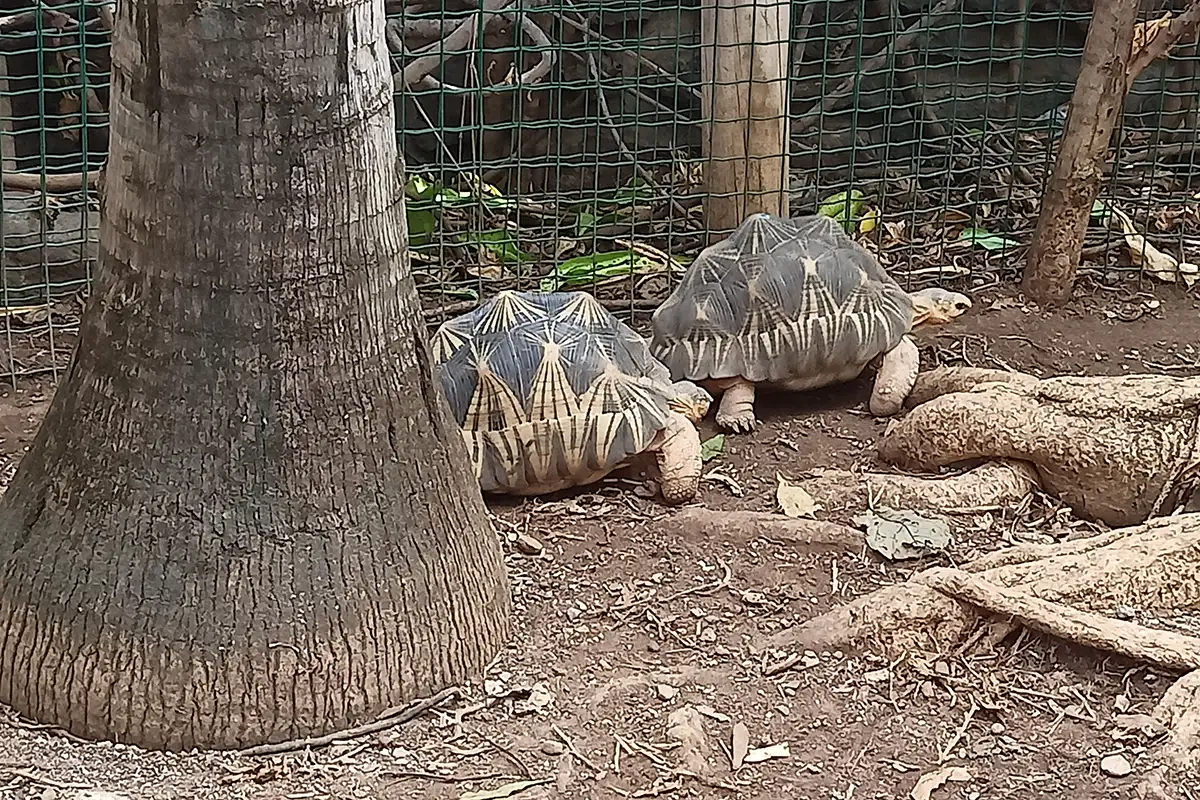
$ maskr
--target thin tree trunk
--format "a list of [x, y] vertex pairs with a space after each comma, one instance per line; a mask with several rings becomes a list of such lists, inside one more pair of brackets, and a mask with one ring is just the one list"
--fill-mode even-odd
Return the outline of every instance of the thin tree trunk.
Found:
[[1126, 96], [1126, 74], [1140, 0], [1100, 0], [1094, 4], [1079, 71], [1053, 173], [1047, 186], [1027, 255], [1023, 289], [1028, 296], [1039, 304], [1051, 306], [1067, 302], [1070, 298], [1080, 257], [1083, 238], [1100, 185], [1109, 144]]
[[1132, 52], [1140, 4], [1137, 0], [1108, 0], [1095, 4], [1064, 134], [1060, 143], [1055, 168], [1048, 185], [1027, 256], [1023, 288], [1033, 301], [1048, 306], [1063, 304], [1070, 299], [1093, 204], [1099, 192], [1112, 135], [1130, 87], [1144, 69], [1182, 41], [1193, 39], [1200, 24], [1200, 0], [1194, 0], [1163, 29], [1153, 29], [1148, 41], [1140, 41], [1137, 52]]
[[114, 43], [112, 146], [105, 182], [101, 264], [72, 366], [0, 507], [0, 700], [23, 714], [88, 738], [107, 738], [154, 748], [235, 747], [331, 732], [478, 673], [504, 642], [510, 602], [502, 561], [462, 444], [432, 372], [407, 254], [402, 168], [397, 157], [382, 0], [327, 0], [317, 4], [133, 0], [118, 4]]

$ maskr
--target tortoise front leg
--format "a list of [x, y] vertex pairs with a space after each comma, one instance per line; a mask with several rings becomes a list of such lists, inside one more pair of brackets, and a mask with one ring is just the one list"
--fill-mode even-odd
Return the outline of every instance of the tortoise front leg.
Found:
[[892, 416], [900, 411], [906, 398], [913, 388], [919, 369], [919, 351], [914, 341], [905, 335], [894, 348], [883, 355], [881, 364], [876, 375], [873, 391], [869, 401], [869, 409], [872, 414], [878, 417]]
[[676, 505], [693, 500], [698, 492], [702, 468], [702, 451], [698, 429], [683, 415], [674, 411], [668, 416], [665, 427], [660, 434], [661, 443], [656, 452], [657, 463], [660, 475], [660, 487], [664, 502], [670, 505]]
[[755, 385], [740, 378], [733, 378], [713, 384], [723, 390], [716, 416], [716, 422], [721, 428], [735, 432], [751, 432], [758, 424], [754, 413]]

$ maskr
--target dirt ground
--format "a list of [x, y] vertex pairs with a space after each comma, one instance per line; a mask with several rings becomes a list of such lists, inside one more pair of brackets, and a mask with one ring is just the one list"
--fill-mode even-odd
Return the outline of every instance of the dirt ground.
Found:
[[[499, 798], [509, 794], [468, 794], [507, 785], [516, 798], [734, 797], [763, 800], [840, 800], [909, 797], [920, 776], [946, 766], [962, 767], [932, 798], [1131, 798], [1156, 762], [1155, 743], [1116, 734], [1115, 714], [1148, 712], [1175, 676], [1023, 632], [992, 648], [957, 646], [886, 663], [868, 653], [805, 653], [794, 669], [766, 677], [762, 668], [779, 654], [753, 652], [749, 641], [937, 563], [951, 564], [1017, 541], [1051, 541], [1082, 526], [1065, 511], [1041, 500], [1027, 509], [952, 517], [953, 545], [939, 557], [890, 565], [867, 551], [813, 557], [766, 538], [713, 539], [671, 523], [673, 516], [634, 481], [613, 479], [590, 490], [527, 502], [491, 503], [516, 595], [514, 635], [484, 681], [410, 723], [329, 748], [262, 758], [214, 754], [159, 755], [112, 744], [80, 744], [0, 713], [0, 798], [99, 798], [104, 790], [128, 798]], [[1150, 283], [1084, 287], [1070, 307], [1054, 314], [1031, 309], [1006, 290], [986, 292], [963, 321], [920, 335], [925, 362], [1018, 368], [1038, 374], [1200, 373], [1200, 300], [1195, 292]], [[726, 437], [723, 451], [710, 461], [698, 504], [719, 513], [728, 509], [774, 510], [777, 473], [798, 480], [822, 467], [862, 468], [884, 426], [864, 412], [870, 381], [812, 395], [764, 397], [760, 404], [761, 428], [751, 435]], [[48, 376], [0, 388], [0, 457], [5, 480], [32, 439], [54, 388]], [[736, 723], [746, 725], [750, 750], [784, 744], [733, 771], [729, 753]], [[703, 724], [699, 760], [691, 760], [690, 726], [676, 724], [691, 714]], [[1123, 754], [1133, 774], [1115, 778], [1100, 768], [1110, 754]], [[1164, 789], [1177, 800], [1200, 798], [1200, 779]], [[847, 523], [856, 509], [832, 506], [817, 516]]]

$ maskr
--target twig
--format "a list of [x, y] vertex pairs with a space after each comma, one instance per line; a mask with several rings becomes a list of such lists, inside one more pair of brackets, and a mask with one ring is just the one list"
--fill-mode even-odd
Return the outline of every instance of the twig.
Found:
[[372, 722], [330, 734], [256, 746], [237, 751], [244, 756], [255, 756], [272, 755], [328, 745], [337, 742], [356, 738], [388, 729], [412, 720], [449, 699], [458, 697], [461, 691], [457, 688], [450, 688], [441, 691], [431, 697], [416, 701], [408, 705], [387, 710]]
[[1200, 24], [1200, 0], [1193, 0], [1180, 15], [1171, 19], [1167, 26], [1150, 39], [1140, 50], [1132, 54], [1127, 66], [1126, 75], [1126, 86], [1131, 86], [1134, 80], [1154, 61], [1165, 55], [1185, 38], [1194, 36]]
[[514, 765], [520, 770], [525, 779], [532, 779], [531, 771], [528, 766], [514, 751], [483, 734], [480, 734], [482, 739], [493, 748], [502, 754]]
[[382, 773], [383, 777], [399, 779], [422, 779], [436, 782], [449, 783], [461, 783], [488, 780], [505, 777], [504, 772], [496, 772], [461, 776], [443, 775], [419, 771], [387, 771]]
[[556, 724], [552, 724], [551, 728], [554, 733], [566, 747], [569, 753], [590, 769], [592, 770], [595, 775], [599, 775], [604, 772], [593, 762], [581, 753], [576, 747], [573, 742]]
[[834, 89], [795, 122], [792, 127], [792, 135], [806, 132], [819, 122], [824, 115], [832, 113], [851, 92], [856, 82], [864, 75], [888, 61], [891, 54], [906, 49], [919, 38], [925, 30], [958, 8], [961, 0], [942, 0], [936, 6], [898, 36], [893, 39], [877, 54], [863, 62]]
[[[658, 188], [657, 183], [626, 145], [617, 127], [609, 108], [602, 79], [594, 55], [589, 51], [586, 56], [587, 65], [591, 78], [595, 81], [599, 110], [603, 116], [612, 137], [622, 156], [632, 164], [636, 173], [651, 187]], [[670, 194], [669, 199], [673, 209], [678, 213], [680, 219], [686, 220], [688, 216], [687, 211], [674, 196]], [[585, 38], [585, 47], [590, 43]]]
[[62, 782], [39, 776], [21, 767], [4, 767], [3, 770], [6, 774], [40, 785], [57, 789], [86, 789], [91, 788], [89, 784], [71, 783]]
[[963, 738], [969, 726], [978, 710], [978, 705], [973, 695], [970, 700], [971, 703], [962, 723], [955, 733], [947, 743], [939, 752], [938, 763], [941, 764], [950, 758], [950, 753], [958, 744]]
[[34, 191], [43, 190], [49, 192], [60, 193], [80, 190], [84, 185], [86, 179], [87, 188], [95, 188], [103, 175], [103, 170], [91, 170], [86, 173], [86, 178], [82, 173], [60, 174], [3, 173], [3, 186], [7, 189]]

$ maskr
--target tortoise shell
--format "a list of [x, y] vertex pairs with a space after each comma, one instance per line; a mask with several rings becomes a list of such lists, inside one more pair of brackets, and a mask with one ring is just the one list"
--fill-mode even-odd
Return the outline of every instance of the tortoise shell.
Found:
[[786, 383], [802, 379], [839, 378], [852, 374], [880, 354], [893, 349], [913, 325], [913, 300], [892, 280], [869, 252], [847, 235], [835, 221], [822, 215], [789, 219], [758, 213], [748, 218], [729, 238], [702, 250], [667, 300], [653, 313], [651, 349], [676, 378], [699, 380], [741, 377], [753, 382]]
[[666, 424], [672, 392], [668, 370], [651, 355], [645, 340], [588, 294], [580, 292], [551, 293], [503, 291], [471, 312], [443, 323], [434, 335], [431, 350], [452, 414], [461, 427], [482, 490], [519, 494], [554, 490], [595, 480], [649, 447]]

